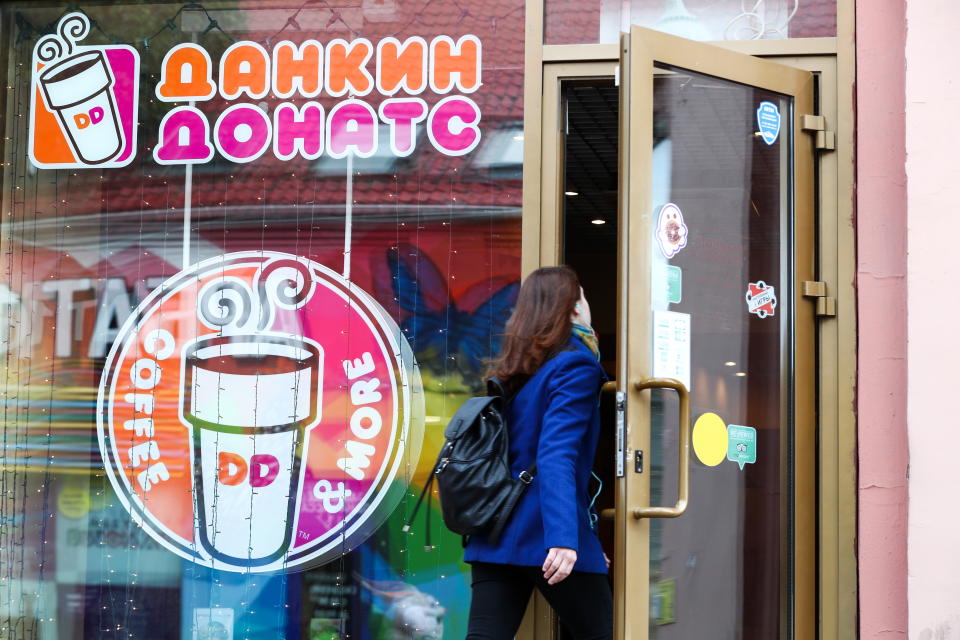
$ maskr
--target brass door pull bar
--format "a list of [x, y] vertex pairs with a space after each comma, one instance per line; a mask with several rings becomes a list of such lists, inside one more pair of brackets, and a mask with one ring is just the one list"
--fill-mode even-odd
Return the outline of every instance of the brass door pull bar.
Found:
[[650, 389], [671, 389], [677, 392], [679, 403], [678, 485], [677, 503], [672, 507], [635, 507], [632, 512], [635, 519], [648, 518], [676, 518], [683, 514], [687, 507], [689, 500], [690, 442], [691, 437], [690, 428], [690, 399], [689, 392], [683, 383], [678, 380], [670, 378], [648, 378], [637, 381], [634, 385], [635, 389], [639, 391]]

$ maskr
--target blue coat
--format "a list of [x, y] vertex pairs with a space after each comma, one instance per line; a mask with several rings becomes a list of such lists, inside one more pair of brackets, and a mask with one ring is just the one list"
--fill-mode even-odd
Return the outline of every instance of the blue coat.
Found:
[[550, 547], [566, 547], [576, 550], [578, 555], [574, 570], [595, 573], [606, 573], [607, 569], [598, 537], [591, 528], [588, 514], [590, 477], [599, 435], [599, 390], [606, 377], [595, 356], [578, 338], [572, 337], [567, 348], [546, 362], [515, 396], [508, 410], [509, 443], [511, 470], [515, 477], [536, 459], [538, 467], [536, 477], [517, 505], [497, 544], [492, 546], [483, 535], [471, 536], [465, 550], [464, 560], [540, 567]]

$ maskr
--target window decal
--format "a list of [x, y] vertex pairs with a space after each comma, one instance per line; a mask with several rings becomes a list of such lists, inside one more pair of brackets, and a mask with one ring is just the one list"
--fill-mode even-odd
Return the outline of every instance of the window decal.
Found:
[[87, 36], [90, 30], [90, 20], [81, 12], [66, 14], [58, 23], [57, 33], [38, 40], [33, 53], [33, 98], [31, 102], [29, 155], [32, 163], [39, 168], [121, 167], [130, 163], [135, 156], [139, 65], [139, 53], [128, 45], [94, 46], [78, 46], [77, 42]]
[[424, 413], [418, 370], [406, 340], [384, 310], [362, 290], [320, 264], [288, 254], [259, 251], [232, 253], [206, 260], [164, 282], [128, 319], [108, 356], [98, 399], [98, 429], [101, 451], [110, 480], [133, 519], [162, 546], [193, 562], [228, 571], [273, 571], [319, 564], [356, 548], [392, 510], [406, 488], [410, 463], [417, 460]]

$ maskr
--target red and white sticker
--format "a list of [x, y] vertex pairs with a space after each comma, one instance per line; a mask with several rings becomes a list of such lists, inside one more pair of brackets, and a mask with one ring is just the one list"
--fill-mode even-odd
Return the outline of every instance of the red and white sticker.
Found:
[[777, 299], [774, 287], [766, 284], [763, 280], [757, 282], [748, 284], [748, 288], [745, 295], [745, 299], [750, 313], [756, 315], [761, 319], [766, 317], [775, 315], [775, 311], [777, 304]]

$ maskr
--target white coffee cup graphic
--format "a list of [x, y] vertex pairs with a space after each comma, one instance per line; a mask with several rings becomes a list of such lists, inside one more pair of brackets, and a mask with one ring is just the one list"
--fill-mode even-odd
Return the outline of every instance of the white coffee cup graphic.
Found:
[[297, 498], [301, 490], [301, 461], [306, 430], [317, 423], [322, 371], [322, 350], [317, 344], [307, 340], [262, 333], [243, 335], [215, 335], [199, 338], [184, 350], [181, 417], [192, 430], [194, 454], [194, 485], [199, 543], [214, 559], [251, 566], [268, 564], [282, 557], [291, 546]]
[[89, 50], [64, 59], [44, 69], [40, 74], [39, 83], [47, 105], [57, 116], [73, 150], [84, 163], [97, 164], [109, 161], [121, 151], [123, 145], [118, 116], [112, 90], [114, 80], [101, 50]]

